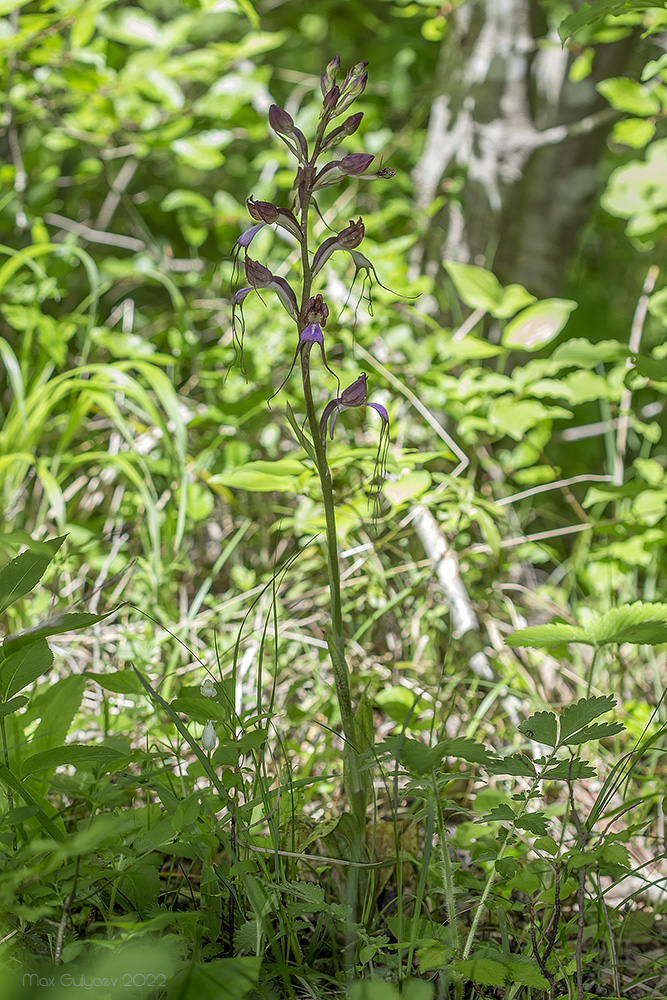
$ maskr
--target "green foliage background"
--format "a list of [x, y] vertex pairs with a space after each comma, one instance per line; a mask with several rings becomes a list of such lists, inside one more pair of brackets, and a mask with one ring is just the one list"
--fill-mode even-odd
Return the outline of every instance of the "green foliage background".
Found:
[[[337, 488], [347, 622], [357, 698], [366, 693], [378, 738], [407, 728], [439, 737], [477, 737], [509, 752], [520, 737], [506, 711], [508, 690], [526, 715], [590, 695], [615, 694], [627, 735], [603, 730], [602, 770], [662, 727], [665, 653], [657, 608], [646, 633], [599, 635], [591, 625], [621, 604], [665, 602], [667, 511], [665, 429], [667, 295], [664, 284], [667, 64], [653, 40], [666, 26], [663, 7], [601, 3], [599, 19], [577, 15], [571, 82], [584, 84], [595, 51], [625, 36], [636, 40], [629, 66], [598, 89], [613, 111], [606, 148], [598, 163], [599, 189], [558, 295], [542, 307], [550, 333], [533, 349], [512, 316], [532, 300], [531, 288], [511, 307], [490, 271], [443, 260], [437, 275], [420, 274], [413, 260], [435, 210], [461, 194], [456, 173], [427, 212], [416, 211], [414, 170], [423, 148], [450, 6], [400, 0], [320, 3], [158, 0], [136, 4], [99, 0], [13, 3], [0, 4], [4, 154], [0, 174], [0, 548], [4, 565], [25, 545], [67, 534], [67, 539], [34, 595], [3, 608], [7, 636], [65, 608], [99, 615], [125, 602], [113, 619], [99, 618], [79, 638], [54, 640], [55, 666], [45, 681], [42, 658], [29, 705], [6, 719], [16, 767], [36, 752], [55, 752], [74, 732], [109, 741], [128, 755], [141, 743], [150, 773], [161, 753], [191, 754], [167, 715], [155, 712], [130, 664], [150, 673], [172, 711], [204, 724], [200, 661], [224, 666], [219, 689], [263, 735], [243, 752], [263, 752], [269, 716], [301, 781], [291, 830], [294, 850], [308, 851], [316, 837], [297, 830], [297, 813], [325, 826], [339, 806], [337, 707], [325, 656], [326, 576], [318, 482], [283, 416], [287, 402], [303, 418], [298, 388], [290, 382], [272, 402], [295, 353], [294, 332], [272, 300], [248, 299], [244, 350], [247, 380], [233, 360], [230, 251], [248, 223], [247, 196], [288, 205], [294, 176], [290, 154], [267, 133], [270, 103], [289, 108], [306, 132], [316, 123], [319, 71], [337, 51], [344, 67], [368, 58], [371, 83], [355, 108], [365, 113], [361, 130], [341, 148], [373, 152], [397, 172], [393, 180], [323, 192], [318, 208], [335, 229], [362, 213], [366, 228], [365, 247], [384, 287], [373, 288], [373, 307], [348, 292], [352, 273], [334, 257], [325, 291], [341, 312], [327, 326], [327, 355], [346, 386], [363, 367], [391, 417], [393, 446], [380, 531], [374, 534], [366, 501], [378, 432], [372, 418], [352, 413], [330, 454]], [[425, 554], [407, 517], [417, 501], [429, 507], [459, 561], [461, 576], [482, 623], [494, 680], [472, 675]], [[661, 766], [653, 749], [643, 759], [634, 833], [660, 831]], [[514, 627], [552, 620], [566, 632], [536, 635], [551, 655], [512, 651], [503, 640]], [[295, 264], [293, 248], [266, 231], [253, 244], [253, 255], [285, 275]], [[153, 894], [157, 862], [149, 855], [122, 889], [136, 910]], [[543, 3], [533, 10], [553, 45], [567, 5]], [[623, 483], [589, 481], [614, 474], [620, 421], [630, 409]], [[117, 825], [91, 834], [90, 851], [127, 836], [118, 791]], [[630, 352], [633, 316], [651, 274], [640, 343]], [[450, 476], [457, 461], [438, 426], [454, 437], [471, 462], [462, 476]], [[71, 774], [50, 789], [72, 803], [87, 795]], [[201, 876], [215, 941], [217, 890]], [[238, 991], [258, 982], [258, 966], [238, 967]], [[466, 339], [454, 335], [475, 308], [484, 314]], [[318, 371], [318, 405], [334, 395], [332, 380]], [[385, 960], [381, 941], [367, 945], [367, 969]], [[573, 477], [583, 482], [540, 493], [530, 488]], [[244, 688], [243, 650], [260, 661]], [[272, 768], [263, 762], [254, 779], [257, 800]], [[456, 848], [467, 851], [475, 837], [462, 822]], [[29, 924], [43, 915], [33, 899], [19, 915]], [[594, 660], [566, 642], [587, 643], [593, 634]], [[436, 968], [448, 941], [430, 942], [438, 958], [423, 971]], [[18, 897], [20, 878], [5, 890], [5, 902]], [[410, 956], [423, 936], [413, 925]], [[149, 827], [160, 812], [146, 800]], [[47, 787], [32, 788], [43, 809]], [[589, 437], [571, 430], [600, 424]], [[147, 857], [162, 839], [143, 844]]]

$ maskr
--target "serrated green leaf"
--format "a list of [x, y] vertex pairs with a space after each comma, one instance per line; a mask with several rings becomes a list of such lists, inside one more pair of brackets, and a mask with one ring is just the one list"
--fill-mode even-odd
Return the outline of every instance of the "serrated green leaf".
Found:
[[524, 722], [520, 724], [518, 728], [521, 733], [528, 738], [535, 741], [552, 747], [556, 747], [557, 737], [557, 722], [555, 714], [550, 712], [542, 711], [533, 715]]
[[457, 739], [446, 740], [438, 745], [442, 753], [447, 756], [460, 758], [472, 763], [477, 763], [485, 765], [491, 764], [496, 758], [485, 746], [471, 739], [465, 738], [455, 738]]
[[599, 645], [614, 643], [658, 644], [667, 642], [667, 604], [637, 602], [632, 604], [612, 609], [596, 621], [589, 624], [587, 630], [592, 640]]
[[531, 760], [523, 754], [515, 754], [495, 760], [486, 765], [491, 774], [499, 775], [534, 777], [536, 772], [535, 767]]
[[562, 740], [563, 745], [578, 745], [593, 740], [597, 740], [610, 737], [624, 730], [625, 726], [621, 723], [597, 723], [582, 730], [567, 738]]
[[547, 980], [541, 972], [536, 961], [523, 956], [513, 955], [503, 959], [508, 972], [508, 978], [510, 982], [520, 984], [538, 989], [549, 990], [549, 984]]
[[515, 820], [515, 826], [526, 831], [543, 836], [547, 834], [548, 830], [548, 822], [546, 816], [540, 812], [534, 813], [525, 813], [520, 817]]
[[556, 765], [547, 769], [542, 775], [543, 780], [561, 780], [576, 779], [592, 777], [596, 776], [596, 770], [590, 766], [588, 762], [576, 758], [571, 761], [567, 760], [559, 761]]
[[506, 967], [500, 962], [484, 958], [465, 961], [459, 960], [454, 963], [455, 968], [465, 979], [481, 985], [502, 987], [505, 983], [508, 973]]
[[41, 579], [44, 573], [67, 536], [63, 535], [40, 543], [34, 543], [34, 547], [16, 557], [0, 571], [0, 613], [6, 610], [9, 606], [32, 590]]
[[516, 815], [512, 808], [506, 803], [501, 803], [496, 806], [488, 813], [481, 818], [481, 823], [498, 822], [514, 822]]
[[563, 623], [551, 623], [546, 625], [530, 627], [516, 631], [506, 638], [507, 644], [511, 646], [531, 646], [547, 648], [573, 642], [579, 642], [594, 645], [583, 628]]
[[613, 695], [583, 698], [565, 709], [560, 719], [560, 741], [564, 742], [573, 734], [583, 729], [602, 715], [614, 709], [615, 705], [615, 700]]

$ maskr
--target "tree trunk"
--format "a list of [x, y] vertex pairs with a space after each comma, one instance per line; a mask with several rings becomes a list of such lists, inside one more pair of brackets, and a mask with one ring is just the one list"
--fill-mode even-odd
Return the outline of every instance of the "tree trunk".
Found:
[[537, 0], [481, 0], [460, 6], [451, 16], [450, 28], [442, 46], [425, 147], [414, 173], [417, 206], [424, 214], [435, 198], [444, 197], [444, 204], [425, 225], [424, 237], [412, 261], [414, 268], [438, 276], [443, 258], [464, 261], [492, 268], [503, 284], [517, 280], [540, 298], [558, 293], [581, 227], [586, 220], [598, 181], [598, 163], [613, 115], [595, 90], [595, 84], [605, 77], [618, 74], [632, 51], [632, 39], [598, 47], [591, 76], [575, 84], [567, 78], [573, 56], [550, 34], [547, 45], [537, 44], [545, 30]]

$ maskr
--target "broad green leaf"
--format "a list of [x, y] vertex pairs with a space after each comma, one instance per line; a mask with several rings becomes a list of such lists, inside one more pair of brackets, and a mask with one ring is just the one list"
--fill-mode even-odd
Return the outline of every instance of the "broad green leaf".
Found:
[[197, 694], [195, 695], [188, 695], [176, 698], [171, 703], [171, 707], [173, 711], [184, 715], [199, 723], [204, 724], [210, 720], [214, 721], [219, 719], [221, 712], [221, 706], [214, 700]]
[[24, 761], [21, 767], [21, 774], [23, 778], [37, 772], [52, 769], [62, 765], [70, 765], [87, 769], [93, 769], [98, 766], [104, 767], [114, 761], [118, 761], [120, 757], [118, 750], [100, 745], [86, 745], [71, 744], [32, 755]]
[[544, 990], [549, 990], [549, 984], [545, 976], [542, 974], [536, 961], [526, 956], [513, 955], [503, 956], [503, 963], [508, 971], [508, 980], [513, 983], [517, 983], [537, 989]]
[[510, 284], [503, 289], [500, 300], [493, 313], [494, 317], [501, 319], [508, 318], [514, 315], [520, 310], [536, 301], [536, 297], [526, 290], [522, 285], [516, 284]]
[[482, 824], [493, 822], [506, 822], [515, 823], [516, 815], [513, 809], [506, 803], [501, 803], [496, 806], [488, 813], [481, 818]]
[[638, 602], [613, 609], [597, 620], [588, 624], [587, 630], [592, 640], [599, 645], [614, 643], [629, 643], [654, 645], [667, 642], [667, 604]]
[[394, 482], [386, 482], [383, 486], [383, 493], [395, 506], [409, 499], [417, 499], [431, 487], [431, 474], [425, 470], [416, 470], [406, 474]]
[[574, 642], [579, 642], [593, 645], [594, 643], [589, 637], [584, 629], [564, 623], [552, 623], [544, 625], [530, 627], [518, 630], [507, 637], [506, 641], [508, 645], [521, 647], [530, 646], [548, 648]]
[[101, 673], [95, 673], [88, 671], [84, 674], [105, 689], [115, 693], [128, 694], [144, 692], [142, 686], [135, 673], [130, 670], [118, 670]]
[[[5, 765], [0, 763], [0, 779], [6, 786], [14, 791], [31, 807], [35, 810], [35, 816], [47, 833], [57, 842], [64, 843], [68, 840], [67, 834], [51, 819], [37, 803], [33, 795], [27, 789], [24, 782]], [[58, 817], [54, 817], [55, 820], [62, 822]]]
[[205, 963], [194, 962], [181, 971], [168, 982], [166, 992], [166, 1000], [182, 1000], [185, 996], [207, 1000], [244, 1000], [250, 992], [255, 990], [258, 984], [262, 959], [261, 955], [229, 958], [216, 958]]
[[508, 348], [526, 350], [538, 350], [555, 339], [565, 326], [571, 313], [578, 306], [575, 301], [553, 298], [543, 300], [527, 307], [506, 325], [502, 338], [503, 345]]
[[569, 367], [584, 367], [593, 368], [600, 364], [623, 359], [629, 355], [629, 350], [617, 341], [609, 340], [593, 343], [583, 338], [575, 338], [558, 345], [551, 356], [551, 361], [558, 366]]
[[667, 325], [667, 284], [651, 295], [648, 301], [648, 310], [651, 315], [655, 317], [663, 323]]
[[524, 736], [539, 743], [554, 747], [556, 746], [558, 734], [557, 721], [555, 714], [545, 711], [541, 711], [531, 716], [524, 722], [519, 725], [518, 729]]
[[462, 759], [472, 763], [477, 763], [485, 765], [490, 764], [496, 759], [495, 755], [489, 752], [485, 746], [469, 738], [460, 737], [454, 739], [446, 740], [438, 745], [442, 750], [444, 755]]
[[559, 35], [563, 43], [581, 29], [597, 26], [608, 14], [618, 14], [631, 9], [646, 9], [646, 3], [641, 0], [595, 0], [591, 2], [585, 1], [577, 9], [562, 20], [558, 28]]
[[11, 654], [0, 665], [0, 688], [3, 692], [4, 699], [8, 699], [51, 669], [53, 662], [53, 655], [48, 645], [43, 639], [39, 639]]
[[627, 77], [617, 77], [605, 79], [599, 82], [596, 88], [614, 109], [638, 116], [648, 116], [657, 114], [661, 109], [661, 103], [654, 95], [649, 87]]
[[613, 130], [613, 138], [615, 142], [637, 149], [645, 147], [651, 140], [655, 134], [656, 130], [656, 125], [651, 121], [645, 119], [631, 118], [615, 123]]
[[445, 261], [444, 265], [453, 282], [460, 299], [469, 307], [483, 309], [493, 314], [496, 307], [501, 301], [503, 291], [499, 281], [491, 271], [478, 266], [449, 261]]
[[30, 751], [45, 751], [62, 746], [65, 742], [73, 721], [80, 708], [86, 685], [86, 678], [81, 674], [70, 673], [45, 687], [32, 699], [31, 710], [42, 719], [31, 736]]
[[65, 535], [39, 543], [34, 543], [31, 549], [19, 555], [0, 571], [0, 613], [35, 587], [40, 580], [54, 556], [63, 543], [66, 537]]
[[299, 492], [301, 487], [301, 476], [311, 476], [310, 471], [299, 461], [292, 459], [282, 459], [275, 462], [258, 461], [248, 463], [243, 466], [228, 472], [216, 474], [210, 477], [209, 483], [223, 485], [252, 492]]

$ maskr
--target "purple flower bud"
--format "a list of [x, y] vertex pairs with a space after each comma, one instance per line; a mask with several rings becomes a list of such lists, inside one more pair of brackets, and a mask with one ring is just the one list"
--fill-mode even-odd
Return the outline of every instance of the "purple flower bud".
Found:
[[359, 126], [363, 117], [363, 111], [350, 116], [344, 121], [340, 127], [346, 136], [349, 136], [355, 133]]
[[354, 153], [343, 158], [338, 165], [341, 172], [346, 175], [357, 176], [365, 173], [375, 157], [372, 154]]
[[248, 210], [252, 218], [262, 222], [260, 223], [270, 225], [274, 223], [280, 225], [297, 238], [301, 237], [301, 231], [297, 220], [292, 211], [288, 209], [281, 208], [271, 203], [263, 201], [255, 201], [251, 196], [247, 201]]
[[328, 64], [323, 75], [321, 73], [321, 88], [323, 97], [326, 97], [336, 80], [337, 74], [340, 69], [340, 58], [337, 53]]
[[269, 110], [269, 123], [276, 133], [280, 135], [292, 135], [294, 131], [294, 121], [287, 111], [281, 108], [278, 105], [272, 104]]
[[349, 250], [353, 249], [359, 246], [364, 237], [365, 229], [361, 216], [355, 223], [352, 219], [349, 224], [345, 229], [338, 233], [337, 242], [340, 249]]
[[322, 115], [327, 115], [334, 111], [340, 95], [340, 90], [335, 84], [324, 98], [323, 104]]
[[263, 201], [255, 201], [252, 196], [247, 199], [247, 205], [249, 213], [254, 220], [261, 221], [267, 224], [272, 224], [276, 222], [280, 213], [278, 208], [274, 204]]
[[340, 402], [347, 406], [353, 407], [365, 404], [367, 397], [367, 377], [366, 373], [361, 373], [358, 379], [344, 390], [340, 397]]
[[273, 279], [273, 275], [271, 271], [259, 262], [255, 261], [248, 257], [245, 258], [245, 271], [248, 282], [254, 288], [260, 288], [267, 287]]

